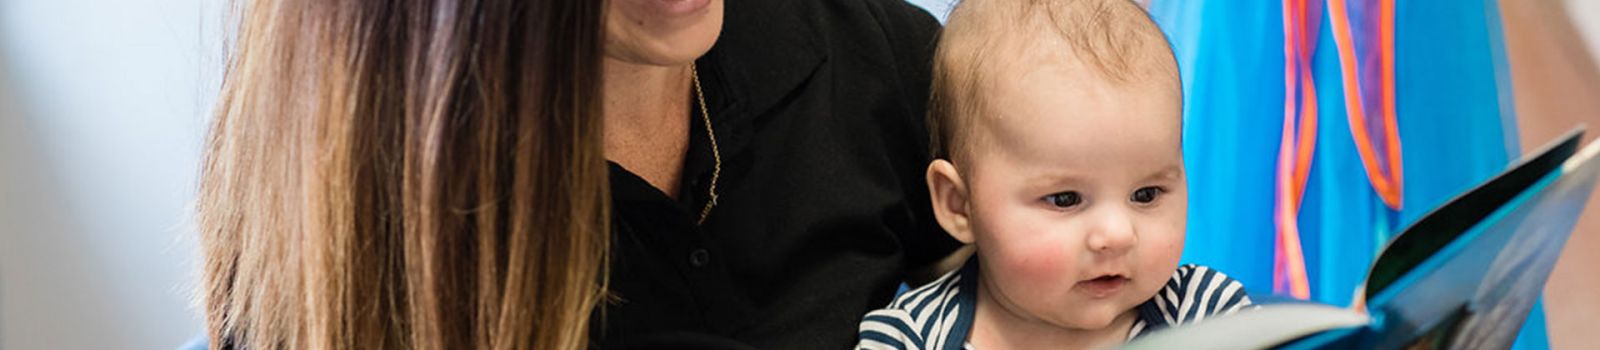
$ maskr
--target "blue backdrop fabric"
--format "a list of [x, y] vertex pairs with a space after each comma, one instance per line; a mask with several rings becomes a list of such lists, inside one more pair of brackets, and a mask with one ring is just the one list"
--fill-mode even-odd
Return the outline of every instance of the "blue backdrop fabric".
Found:
[[[1391, 235], [1442, 203], [1502, 170], [1520, 153], [1497, 4], [1494, 0], [1408, 0], [1395, 3], [1395, 89], [1404, 173], [1402, 207], [1397, 211], [1383, 205], [1365, 174], [1349, 128], [1334, 41], [1324, 10], [1312, 61], [1319, 112], [1315, 151], [1298, 224], [1313, 301], [1347, 305], [1376, 253]], [[1273, 294], [1275, 173], [1284, 115], [1284, 66], [1283, 3], [1271, 1], [1224, 1], [1154, 0], [1149, 10], [1171, 41], [1180, 66], [1185, 94], [1184, 147], [1190, 190], [1188, 236], [1183, 261], [1213, 266], [1243, 282], [1253, 294]], [[1515, 347], [1521, 349], [1548, 349], [1542, 307], [1537, 305]]]

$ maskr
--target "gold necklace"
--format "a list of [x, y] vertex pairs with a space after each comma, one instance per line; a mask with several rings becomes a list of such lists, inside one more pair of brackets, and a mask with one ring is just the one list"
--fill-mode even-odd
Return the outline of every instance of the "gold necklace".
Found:
[[717, 203], [718, 198], [716, 188], [720, 175], [722, 162], [718, 145], [712, 126], [695, 64], [691, 63], [690, 67], [692, 75], [692, 79], [702, 118], [706, 130], [714, 161], [714, 166], [712, 175], [708, 189], [708, 200], [703, 208], [697, 221], [697, 225], [703, 225], [710, 213], [712, 209]]

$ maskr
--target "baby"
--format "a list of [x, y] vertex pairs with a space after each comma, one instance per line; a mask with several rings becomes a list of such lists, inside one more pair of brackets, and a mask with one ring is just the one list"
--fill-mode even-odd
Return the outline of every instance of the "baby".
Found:
[[1165, 37], [1141, 8], [1127, 0], [964, 0], [954, 9], [940, 38], [934, 64], [934, 89], [929, 121], [936, 158], [925, 173], [938, 223], [953, 237], [976, 247], [976, 255], [958, 270], [904, 294], [885, 308], [870, 312], [861, 323], [858, 349], [988, 349], [1096, 348], [1116, 345], [1151, 331], [1245, 308], [1251, 301], [1239, 283], [1205, 266], [1178, 265], [1185, 238], [1186, 182], [1181, 151], [1182, 95], [1178, 69]]

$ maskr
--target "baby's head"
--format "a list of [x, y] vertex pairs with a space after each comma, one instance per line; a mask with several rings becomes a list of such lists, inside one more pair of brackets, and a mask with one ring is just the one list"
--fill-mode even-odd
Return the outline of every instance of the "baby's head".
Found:
[[981, 263], [981, 290], [1012, 315], [1068, 329], [1100, 329], [1109, 325], [1158, 292], [1176, 269], [1183, 245], [1186, 213], [1186, 186], [1181, 151], [1182, 96], [1178, 69], [1164, 36], [1141, 8], [1125, 0], [965, 0], [953, 11], [940, 39], [935, 60], [933, 103], [929, 120], [936, 157], [926, 173], [938, 221], [955, 239], [976, 245]]

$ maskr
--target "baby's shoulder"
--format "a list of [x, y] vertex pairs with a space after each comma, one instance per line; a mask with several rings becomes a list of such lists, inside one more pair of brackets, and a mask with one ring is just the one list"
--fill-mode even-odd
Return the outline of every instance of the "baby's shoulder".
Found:
[[1172, 317], [1173, 323], [1183, 323], [1188, 320], [1200, 319], [1210, 315], [1231, 313], [1250, 306], [1252, 302], [1242, 283], [1215, 269], [1203, 265], [1185, 264], [1176, 269], [1165, 285], [1153, 299], [1163, 313]]
[[1192, 264], [1183, 264], [1178, 267], [1172, 275], [1169, 281], [1193, 281], [1209, 283], [1228, 284], [1236, 284], [1240, 283], [1221, 271], [1204, 265]]
[[871, 311], [863, 317], [858, 330], [859, 339], [857, 349], [902, 349], [957, 348], [963, 343], [971, 322], [975, 305], [973, 285], [968, 279], [977, 277], [974, 269], [964, 267], [951, 272], [932, 282], [904, 292], [884, 308]]

